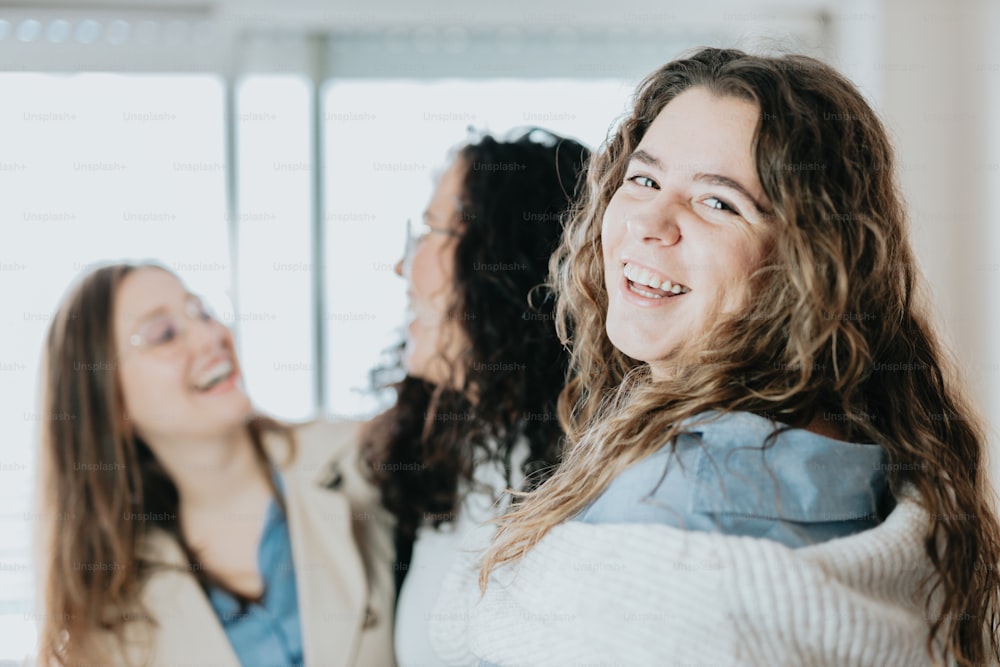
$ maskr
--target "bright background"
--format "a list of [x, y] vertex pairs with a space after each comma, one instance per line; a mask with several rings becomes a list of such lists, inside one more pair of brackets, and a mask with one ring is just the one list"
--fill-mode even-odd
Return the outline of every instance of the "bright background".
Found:
[[1000, 48], [988, 30], [1000, 23], [1000, 5], [983, 0], [960, 2], [777, 0], [660, 3], [649, 9], [596, 0], [537, 3], [520, 0], [483, 8], [451, 2], [372, 1], [361, 11], [344, 2], [301, 0], [277, 6], [262, 0], [219, 0], [198, 4], [175, 2], [48, 2], [42, 7], [0, 1], [0, 421], [6, 436], [0, 444], [0, 660], [20, 661], [30, 655], [37, 618], [32, 594], [30, 549], [39, 356], [49, 318], [69, 284], [94, 262], [154, 258], [174, 269], [234, 327], [251, 395], [263, 410], [287, 419], [368, 417], [380, 404], [368, 388], [368, 374], [383, 350], [397, 341], [404, 308], [404, 285], [391, 271], [402, 250], [405, 220], [421, 213], [449, 149], [467, 137], [469, 128], [501, 133], [536, 124], [599, 146], [642, 75], [687, 49], [705, 44], [805, 52], [825, 58], [855, 80], [888, 123], [899, 149], [901, 186], [910, 204], [914, 239], [943, 327], [983, 412], [992, 418], [1000, 409], [1000, 323], [994, 295], [1000, 292], [1000, 220], [988, 196], [1000, 186]]

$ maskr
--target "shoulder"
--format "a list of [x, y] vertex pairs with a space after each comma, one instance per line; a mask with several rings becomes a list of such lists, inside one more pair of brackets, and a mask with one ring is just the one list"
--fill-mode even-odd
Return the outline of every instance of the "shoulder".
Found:
[[333, 421], [319, 419], [290, 426], [290, 433], [295, 455], [287, 465], [286, 473], [310, 480], [327, 487], [340, 489], [353, 499], [367, 502], [378, 496], [371, 482], [371, 476], [360, 456], [360, 432], [364, 422], [352, 421]]
[[339, 464], [358, 458], [358, 439], [361, 422], [334, 422], [320, 419], [295, 424], [286, 424], [266, 430], [263, 434], [265, 448], [272, 461], [280, 467], [285, 474], [302, 475], [321, 472], [335, 462]]
[[880, 500], [887, 491], [884, 450], [877, 445], [842, 441], [800, 429], [795, 429], [751, 413], [732, 413], [716, 417], [712, 422], [695, 427], [702, 448], [697, 467], [696, 493], [692, 503], [697, 511], [716, 514], [743, 514], [750, 517], [806, 523], [847, 522], [862, 521], [872, 524], [876, 517]]
[[771, 538], [791, 546], [802, 546], [874, 526], [879, 503], [887, 489], [883, 450], [877, 446], [839, 441], [797, 429], [790, 429], [763, 417], [748, 413], [705, 413], [683, 422], [684, 432], [676, 440], [627, 468], [579, 518], [589, 523], [661, 523], [696, 530]]
[[357, 457], [359, 434], [363, 422], [351, 421], [330, 421], [323, 419], [318, 419], [290, 426], [298, 450], [296, 458], [307, 462], [317, 460], [341, 459], [345, 457]]
[[[622, 644], [634, 648], [640, 664], [659, 664], [666, 660], [707, 659], [728, 664], [739, 654], [750, 664], [786, 664], [789, 656], [798, 656], [797, 664], [840, 664], [846, 637], [892, 637], [893, 664], [921, 664], [928, 624], [922, 609], [927, 590], [921, 582], [932, 572], [919, 540], [927, 517], [914, 503], [902, 499], [886, 522], [868, 531], [808, 548], [791, 549], [770, 540], [688, 531], [660, 525], [589, 525], [573, 522], [556, 526], [516, 564], [494, 570], [482, 599], [475, 585], [478, 567], [445, 591], [449, 598], [439, 600], [437, 609], [458, 608], [462, 616], [452, 634], [471, 638], [471, 651], [482, 658], [505, 665], [550, 651], [570, 650], [582, 641], [594, 660], [619, 658]], [[519, 618], [518, 643], [505, 642], [491, 627], [499, 617]], [[871, 664], [886, 664], [886, 654], [871, 655]], [[884, 650], [877, 640], [863, 644], [872, 652]], [[831, 632], [831, 618], [841, 625]], [[664, 635], [665, 622], [674, 630]], [[574, 609], [571, 619], [564, 611]]]
[[333, 438], [355, 438], [364, 422], [352, 420], [332, 420], [321, 418], [301, 423], [290, 425], [300, 438], [329, 440]]

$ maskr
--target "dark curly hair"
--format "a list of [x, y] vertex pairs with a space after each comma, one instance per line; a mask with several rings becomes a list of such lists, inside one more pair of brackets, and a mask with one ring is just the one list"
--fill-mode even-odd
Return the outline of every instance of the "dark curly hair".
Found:
[[[456, 149], [454, 159], [466, 167], [460, 198], [461, 221], [455, 254], [454, 297], [447, 314], [460, 322], [469, 343], [452, 377], [461, 378], [457, 390], [408, 375], [392, 386], [396, 394], [396, 404], [370, 421], [362, 437], [363, 454], [380, 488], [384, 505], [397, 516], [399, 541], [412, 544], [417, 528], [425, 522], [438, 526], [453, 519], [459, 505], [458, 480], [471, 481], [474, 466], [493, 461], [503, 466], [508, 486], [512, 486], [512, 452], [519, 439], [526, 439], [530, 452], [522, 467], [528, 489], [539, 484], [558, 460], [562, 434], [555, 409], [568, 367], [568, 355], [558, 339], [553, 322], [555, 301], [545, 287], [549, 258], [558, 245], [565, 215], [584, 181], [583, 170], [591, 152], [578, 142], [534, 127], [504, 141], [485, 135]], [[398, 356], [394, 363], [375, 372], [376, 384], [386, 371], [400, 373]]]

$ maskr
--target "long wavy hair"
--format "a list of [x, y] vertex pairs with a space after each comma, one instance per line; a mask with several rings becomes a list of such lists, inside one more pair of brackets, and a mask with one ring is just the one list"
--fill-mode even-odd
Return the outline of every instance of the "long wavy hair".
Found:
[[[895, 180], [893, 151], [882, 123], [850, 81], [822, 62], [803, 56], [757, 57], [734, 50], [706, 49], [664, 65], [640, 83], [632, 110], [590, 165], [586, 194], [551, 263], [551, 282], [558, 295], [557, 323], [561, 337], [572, 346], [571, 378], [560, 398], [560, 416], [568, 438], [563, 464], [544, 485], [524, 497], [504, 519], [482, 567], [480, 585], [486, 587], [491, 570], [521, 558], [555, 526], [579, 513], [628, 465], [677, 439], [680, 421], [710, 410], [752, 412], [802, 427], [828, 412], [836, 415], [848, 441], [878, 443], [888, 455], [890, 487], [895, 495], [912, 485], [930, 516], [925, 535], [926, 551], [939, 577], [931, 592], [943, 602], [931, 625], [927, 645], [931, 653], [937, 637], [960, 665], [984, 664], [988, 656], [997, 657], [1000, 533], [984, 471], [984, 425], [961, 390], [950, 360], [932, 326], [909, 237], [906, 213]], [[762, 267], [749, 277], [749, 300], [740, 314], [715, 322], [697, 344], [698, 353], [678, 356], [676, 374], [654, 382], [647, 365], [629, 358], [612, 345], [605, 331], [608, 301], [603, 272], [601, 222], [609, 202], [625, 178], [627, 160], [662, 109], [679, 94], [694, 87], [755, 103], [760, 113], [752, 150], [759, 181], [772, 207], [773, 244]]]
[[557, 403], [568, 366], [568, 355], [554, 332], [554, 301], [545, 286], [549, 259], [559, 243], [566, 212], [584, 181], [582, 174], [590, 151], [576, 141], [535, 128], [503, 141], [486, 135], [459, 148], [452, 158], [466, 168], [461, 187], [459, 233], [454, 262], [453, 298], [446, 316], [459, 321], [468, 344], [461, 357], [451, 365], [453, 382], [435, 385], [410, 375], [395, 385], [396, 404], [370, 422], [363, 437], [363, 452], [381, 489], [384, 505], [398, 517], [397, 531], [410, 540], [424, 521], [436, 526], [454, 519], [459, 501], [458, 480], [472, 481], [474, 465], [496, 462], [504, 469], [508, 487], [512, 485], [512, 451], [522, 437], [531, 451], [521, 467], [528, 487], [544, 478], [559, 459], [562, 434], [557, 415]]
[[[127, 655], [125, 640], [129, 623], [156, 624], [155, 610], [143, 609], [140, 596], [144, 580], [159, 564], [143, 557], [143, 539], [156, 528], [174, 537], [191, 560], [196, 557], [181, 535], [178, 490], [147, 444], [131, 429], [118, 376], [113, 324], [116, 294], [124, 278], [139, 268], [167, 269], [155, 264], [116, 264], [92, 270], [69, 292], [49, 327], [44, 351], [42, 414], [47, 416], [42, 430], [39, 463], [40, 508], [37, 545], [43, 587], [44, 618], [40, 633], [39, 665], [113, 664], [112, 656]], [[262, 439], [266, 432], [278, 432], [292, 439], [288, 428], [272, 420], [255, 415], [247, 424], [258, 462], [266, 472], [269, 466]], [[221, 583], [199, 565], [189, 568], [203, 585]]]

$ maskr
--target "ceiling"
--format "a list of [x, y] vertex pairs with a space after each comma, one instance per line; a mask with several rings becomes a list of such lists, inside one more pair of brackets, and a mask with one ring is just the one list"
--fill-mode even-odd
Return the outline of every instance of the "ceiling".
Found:
[[[309, 37], [326, 39], [323, 49], [341, 71], [356, 64], [359, 72], [391, 72], [408, 63], [410, 76], [423, 68], [445, 75], [455, 69], [455, 54], [482, 55], [467, 67], [504, 74], [504, 54], [530, 52], [537, 56], [512, 74], [555, 63], [555, 69], [569, 71], [567, 63], [580, 56], [591, 60], [570, 71], [595, 77], [603, 69], [646, 69], [646, 53], [657, 63], [680, 45], [723, 44], [756, 49], [761, 39], [776, 41], [784, 48], [821, 55], [831, 42], [828, 27], [838, 11], [857, 6], [865, 0], [845, 0], [831, 10], [832, 0], [709, 0], [625, 6], [613, 0], [508, 0], [503, 4], [431, 0], [419, 3], [402, 0], [366, 0], [365, 5], [338, 0], [165, 0], [91, 1], [83, 0], [42, 0], [35, 2], [0, 0], [0, 60], [6, 70], [55, 71], [194, 71], [240, 72], [261, 62], [267, 68], [301, 70], [310, 58]], [[418, 62], [437, 53], [438, 62]]]
[[428, 0], [420, 3], [403, 0], [366, 0], [364, 4], [342, 0], [193, 0], [151, 0], [105, 1], [70, 0], [22, 2], [0, 1], [0, 16], [14, 12], [39, 14], [92, 12], [136, 16], [142, 14], [187, 16], [258, 27], [265, 26], [327, 31], [363, 28], [436, 25], [481, 28], [517, 25], [523, 27], [622, 28], [655, 27], [668, 30], [730, 24], [737, 29], [755, 24], [782, 23], [814, 19], [818, 13], [838, 11], [831, 0], [705, 0], [698, 2], [660, 2], [649, 5], [620, 3], [607, 0], [552, 0], [542, 3], [535, 0], [508, 0], [504, 2], [463, 2], [455, 0]]

